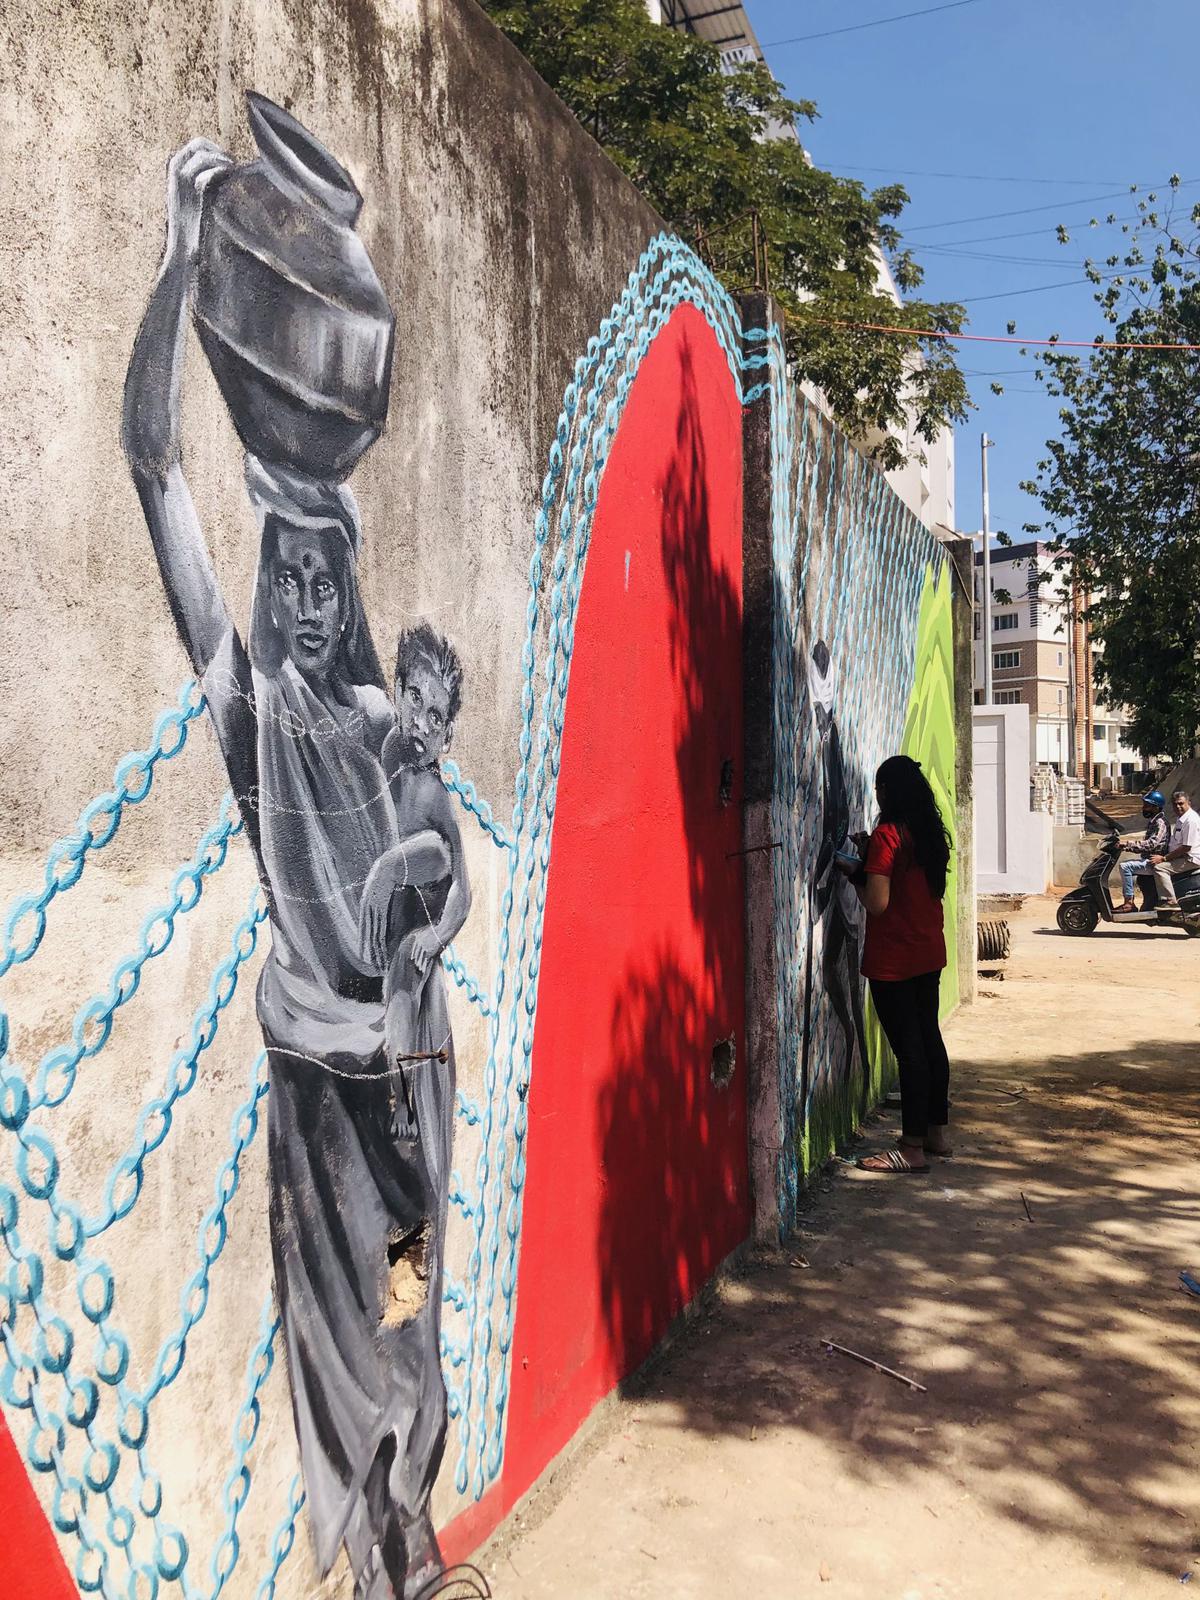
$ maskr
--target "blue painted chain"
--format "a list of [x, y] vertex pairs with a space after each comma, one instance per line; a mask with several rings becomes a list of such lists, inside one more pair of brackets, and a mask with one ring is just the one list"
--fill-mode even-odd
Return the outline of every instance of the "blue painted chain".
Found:
[[474, 784], [463, 779], [456, 763], [448, 759], [442, 759], [441, 770], [445, 786], [459, 798], [465, 809], [470, 812], [499, 847], [511, 852], [515, 846], [495, 820], [490, 806], [478, 798]]
[[46, 931], [46, 910], [53, 899], [79, 882], [89, 854], [107, 845], [116, 834], [126, 807], [140, 803], [150, 792], [157, 763], [174, 758], [185, 746], [191, 722], [203, 712], [206, 703], [197, 683], [188, 682], [180, 693], [177, 708], [164, 712], [155, 723], [149, 747], [125, 756], [115, 769], [113, 789], [92, 800], [79, 816], [74, 833], [58, 840], [49, 851], [42, 890], [17, 898], [7, 913], [0, 938], [0, 977], [12, 966], [28, 960], [38, 948]]
[[453, 945], [448, 945], [443, 952], [441, 959], [443, 966], [458, 986], [464, 989], [468, 998], [486, 1018], [494, 1015], [494, 1003], [482, 993], [476, 981], [472, 978], [455, 952]]
[[218, 1171], [215, 1183], [215, 1202], [201, 1222], [197, 1238], [197, 1251], [201, 1264], [184, 1287], [180, 1297], [180, 1322], [174, 1333], [168, 1336], [158, 1354], [151, 1377], [141, 1395], [142, 1402], [147, 1405], [178, 1376], [184, 1362], [188, 1336], [205, 1314], [208, 1305], [211, 1274], [228, 1238], [228, 1209], [239, 1187], [242, 1158], [256, 1136], [259, 1123], [259, 1105], [268, 1093], [267, 1056], [265, 1049], [258, 1057], [253, 1071], [250, 1096], [234, 1115], [231, 1126], [232, 1153]]
[[225, 794], [218, 822], [203, 835], [191, 860], [180, 867], [171, 880], [170, 900], [154, 909], [143, 922], [136, 951], [119, 963], [104, 993], [92, 997], [75, 1014], [71, 1043], [46, 1052], [38, 1067], [31, 1096], [31, 1109], [62, 1105], [75, 1087], [79, 1063], [98, 1054], [108, 1041], [116, 1012], [137, 994], [144, 966], [168, 949], [175, 931], [176, 918], [194, 909], [201, 897], [204, 881], [225, 863], [230, 841], [241, 833], [244, 825], [233, 810], [232, 794]]
[[275, 1341], [281, 1325], [274, 1312], [272, 1297], [268, 1296], [261, 1315], [261, 1333], [248, 1364], [246, 1378], [246, 1396], [235, 1422], [233, 1431], [234, 1461], [223, 1490], [223, 1505], [227, 1522], [214, 1551], [210, 1565], [213, 1581], [207, 1600], [217, 1600], [237, 1564], [240, 1548], [236, 1525], [251, 1488], [251, 1474], [246, 1464], [249, 1453], [257, 1437], [261, 1421], [260, 1395], [273, 1367]]
[[280, 1572], [294, 1544], [298, 1516], [305, 1502], [305, 1498], [300, 1477], [296, 1475], [290, 1488], [288, 1508], [273, 1538], [270, 1567], [257, 1591], [256, 1600], [275, 1600], [276, 1586]]
[[256, 950], [258, 927], [267, 919], [267, 909], [260, 890], [256, 887], [251, 897], [249, 909], [234, 930], [230, 955], [219, 964], [210, 981], [208, 998], [195, 1012], [187, 1044], [176, 1052], [168, 1068], [162, 1092], [148, 1101], [139, 1116], [134, 1140], [123, 1156], [116, 1162], [105, 1183], [103, 1208], [83, 1223], [87, 1238], [97, 1237], [130, 1212], [139, 1197], [144, 1180], [144, 1163], [162, 1144], [170, 1130], [174, 1105], [195, 1086], [200, 1055], [216, 1038], [221, 1012], [228, 1006], [237, 989], [239, 970]]

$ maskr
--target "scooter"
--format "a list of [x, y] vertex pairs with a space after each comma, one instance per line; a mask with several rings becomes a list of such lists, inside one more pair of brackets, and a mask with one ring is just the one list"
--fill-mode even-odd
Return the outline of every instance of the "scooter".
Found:
[[1082, 872], [1079, 886], [1064, 898], [1059, 907], [1056, 920], [1061, 931], [1074, 935], [1093, 934], [1101, 920], [1119, 924], [1149, 924], [1183, 930], [1190, 937], [1200, 936], [1200, 870], [1176, 877], [1173, 881], [1180, 908], [1163, 908], [1158, 905], [1156, 883], [1152, 875], [1142, 876], [1137, 880], [1142, 890], [1142, 906], [1133, 912], [1123, 912], [1115, 908], [1108, 881], [1123, 849], [1119, 832], [1112, 830], [1097, 855]]

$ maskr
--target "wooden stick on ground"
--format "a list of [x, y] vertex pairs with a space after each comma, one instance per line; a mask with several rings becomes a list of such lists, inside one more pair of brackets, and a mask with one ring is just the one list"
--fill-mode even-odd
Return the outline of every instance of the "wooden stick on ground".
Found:
[[1023, 1192], [1019, 1193], [1027, 1216], [1030, 1223], [1033, 1223], [1033, 1219], [1028, 1202]]
[[840, 1353], [900, 1382], [921, 1393], [928, 1393], [927, 1388], [914, 1380], [868, 1357], [827, 1339], [822, 1339], [821, 1344], [830, 1351]]

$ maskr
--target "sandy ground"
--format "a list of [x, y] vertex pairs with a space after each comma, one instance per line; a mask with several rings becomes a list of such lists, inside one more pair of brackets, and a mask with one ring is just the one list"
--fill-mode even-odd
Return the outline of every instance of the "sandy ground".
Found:
[[[1053, 930], [1054, 901], [1033, 900], [1013, 919], [1014, 947], [1004, 977], [950, 1023], [956, 1153], [929, 1177], [876, 1178], [839, 1163], [815, 1187], [791, 1250], [732, 1279], [648, 1378], [610, 1410], [570, 1465], [478, 1559], [504, 1600], [755, 1595], [895, 1600], [1124, 1600], [1176, 1592], [1184, 1574], [1200, 1588], [1200, 1305], [1177, 1287], [1180, 1266], [1200, 1267], [1200, 983], [1200, 940], [1130, 928], [1072, 940]], [[823, 1337], [870, 1355], [927, 1385], [926, 1395], [822, 1348]], [[897, 1124], [886, 1112], [866, 1130], [866, 1146], [879, 1146]]]

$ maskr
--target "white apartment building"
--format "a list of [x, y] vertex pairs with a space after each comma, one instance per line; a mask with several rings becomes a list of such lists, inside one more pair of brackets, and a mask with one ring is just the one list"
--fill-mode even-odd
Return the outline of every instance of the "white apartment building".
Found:
[[[1051, 556], [1043, 542], [1030, 542], [991, 551], [993, 703], [1027, 705], [1031, 720], [1031, 754], [1036, 764], [1051, 766], [1060, 773], [1083, 777], [1094, 788], [1122, 788], [1122, 779], [1134, 779], [1147, 765], [1125, 741], [1128, 713], [1098, 701], [1093, 676], [1101, 648], [1090, 639], [1086, 624], [1071, 624], [1066, 602], [1068, 578], [1060, 572], [1047, 585], [1037, 575], [1053, 572]], [[984, 702], [982, 551], [975, 552], [975, 703]]]
[[[932, 444], [918, 439], [910, 417], [907, 423], [891, 430], [908, 457], [904, 465], [887, 474], [888, 481], [905, 505], [941, 538], [955, 529], [954, 429], [945, 427]], [[714, 0], [646, 0], [647, 9], [654, 22], [696, 35], [719, 47], [723, 61], [731, 67], [747, 62], [766, 61], [743, 4]], [[898, 306], [903, 302], [883, 253], [877, 251], [877, 288]], [[794, 125], [779, 123], [768, 128], [766, 136], [800, 141]], [[804, 390], [815, 404], [826, 410], [822, 394], [806, 385]], [[869, 449], [880, 439], [857, 440], [861, 447]]]

